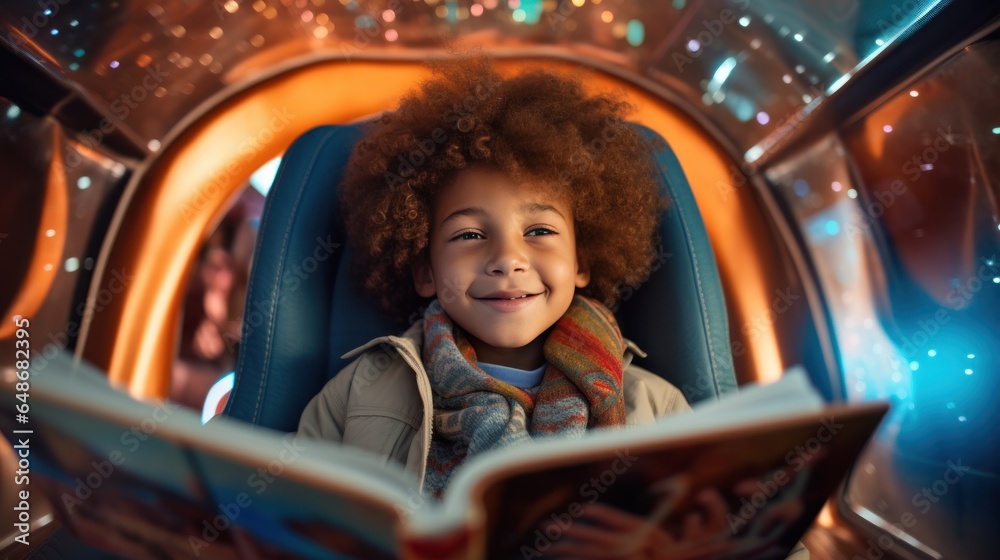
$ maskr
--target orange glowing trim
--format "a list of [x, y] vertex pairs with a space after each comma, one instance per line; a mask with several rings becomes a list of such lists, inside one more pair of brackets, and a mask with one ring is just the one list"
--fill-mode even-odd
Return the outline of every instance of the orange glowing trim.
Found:
[[56, 67], [60, 66], [57, 60], [48, 53], [46, 49], [41, 47], [31, 38], [24, 34], [22, 30], [13, 25], [7, 25], [8, 35], [8, 39], [14, 49], [19, 48], [19, 42], [23, 49], [31, 52], [32, 56], [43, 60]]
[[53, 154], [46, 183], [45, 196], [41, 217], [35, 239], [35, 245], [27, 272], [18, 292], [4, 316], [4, 320], [0, 327], [0, 339], [12, 336], [16, 327], [13, 318], [15, 314], [30, 318], [34, 317], [44, 301], [62, 265], [62, 259], [66, 238], [66, 231], [68, 220], [68, 202], [62, 158], [61, 142], [54, 128], [53, 133]]
[[[90, 321], [88, 337], [78, 349], [83, 358], [108, 370], [112, 381], [137, 397], [165, 398], [168, 394], [183, 292], [196, 253], [254, 170], [282, 153], [295, 138], [317, 125], [350, 122], [396, 107], [402, 95], [430, 74], [420, 60], [389, 62], [355, 60], [321, 62], [293, 70], [251, 88], [215, 108], [175, 139], [165, 142], [159, 156], [144, 173], [134, 178], [136, 189], [113, 246], [109, 249], [102, 285], [113, 271], [126, 271], [132, 279], [127, 288]], [[715, 248], [730, 307], [747, 321], [770, 308], [767, 266], [756, 261], [752, 235], [764, 226], [751, 221], [753, 202], [748, 186], [733, 189], [729, 161], [698, 125], [657, 97], [626, 82], [594, 70], [587, 77], [588, 88], [626, 91], [639, 110], [632, 118], [657, 131], [672, 144], [691, 184]], [[747, 347], [754, 370], [778, 375], [780, 360], [773, 324], [766, 324]], [[504, 59], [497, 62], [503, 73], [538, 65], [573, 73], [580, 65], [563, 61], [517, 60]], [[356, 84], [364, 84], [364, 94], [359, 96]]]
[[833, 528], [836, 524], [832, 510], [830, 501], [827, 501], [824, 505], [819, 514], [815, 523], [822, 527], [829, 528]]

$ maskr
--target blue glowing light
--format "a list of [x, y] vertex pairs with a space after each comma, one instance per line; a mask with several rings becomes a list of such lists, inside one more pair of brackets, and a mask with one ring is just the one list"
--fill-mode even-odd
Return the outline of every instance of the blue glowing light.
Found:
[[837, 234], [840, 230], [839, 224], [834, 220], [831, 219], [826, 222], [825, 226], [825, 230], [828, 234], [832, 236]]
[[928, 350], [928, 356], [931, 357], [935, 357], [937, 354], [936, 350], [932, 349]]
[[973, 374], [973, 370], [970, 368], [966, 368], [964, 371], [966, 375], [971, 375]]
[[967, 358], [970, 359], [974, 359], [975, 357], [975, 355], [971, 353], [969, 353], [968, 355], [967, 353]]
[[919, 368], [919, 363], [916, 361], [911, 361], [909, 364], [910, 369], [913, 371], [917, 371]]
[[802, 197], [806, 196], [809, 192], [809, 184], [803, 179], [799, 178], [794, 181], [792, 186], [794, 192], [797, 196]]
[[640, 20], [632, 19], [627, 23], [626, 30], [626, 39], [629, 44], [634, 47], [637, 47], [643, 44], [645, 35], [644, 34], [644, 26]]

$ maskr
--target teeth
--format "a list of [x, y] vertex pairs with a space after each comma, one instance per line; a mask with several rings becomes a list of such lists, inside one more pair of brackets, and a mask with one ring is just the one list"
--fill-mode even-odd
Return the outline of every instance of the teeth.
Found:
[[527, 294], [523, 294], [525, 295], [509, 298], [508, 298], [509, 300], [518, 299], [524, 298], [527, 297]]

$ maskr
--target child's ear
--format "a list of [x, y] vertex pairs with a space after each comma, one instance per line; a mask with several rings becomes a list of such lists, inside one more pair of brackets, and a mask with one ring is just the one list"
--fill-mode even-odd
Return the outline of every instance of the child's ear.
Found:
[[591, 276], [589, 264], [581, 260], [577, 263], [577, 270], [575, 286], [578, 288], [584, 288], [589, 284]]
[[411, 268], [416, 292], [422, 297], [429, 298], [435, 296], [436, 292], [432, 269], [429, 262], [429, 258], [425, 257], [418, 257], [414, 262]]

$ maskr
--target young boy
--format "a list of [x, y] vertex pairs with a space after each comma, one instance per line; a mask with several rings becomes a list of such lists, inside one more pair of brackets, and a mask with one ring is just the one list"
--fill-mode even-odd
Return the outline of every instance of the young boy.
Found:
[[[588, 428], [647, 423], [662, 415], [689, 408], [681, 392], [663, 379], [629, 363], [637, 349], [622, 336], [609, 309], [623, 286], [634, 286], [647, 276], [656, 251], [656, 226], [664, 204], [652, 175], [649, 146], [623, 120], [628, 104], [608, 96], [588, 96], [578, 81], [538, 71], [504, 79], [484, 59], [474, 59], [446, 66], [416, 94], [405, 98], [396, 112], [385, 115], [354, 151], [342, 186], [347, 233], [360, 286], [392, 317], [417, 319], [403, 335], [380, 337], [346, 355], [360, 357], [333, 378], [305, 409], [297, 433], [366, 449], [415, 473], [426, 492], [439, 495], [460, 463], [483, 451], [515, 445], [534, 436], [580, 436]], [[423, 303], [424, 314], [413, 314]]]
[[610, 310], [623, 286], [634, 287], [647, 276], [657, 250], [656, 227], [664, 204], [652, 175], [650, 148], [634, 129], [622, 123], [629, 105], [609, 95], [587, 96], [579, 82], [541, 71], [504, 78], [484, 59], [474, 59], [447, 66], [378, 122], [354, 151], [342, 188], [348, 238], [360, 287], [389, 315], [413, 321], [403, 335], [379, 337], [344, 356], [358, 358], [331, 380], [302, 413], [298, 434], [366, 449], [415, 473], [427, 494], [440, 495], [458, 466], [474, 455], [546, 436], [577, 437], [589, 428], [643, 424], [689, 407], [681, 392], [661, 378], [630, 363], [638, 348], [622, 337]]

